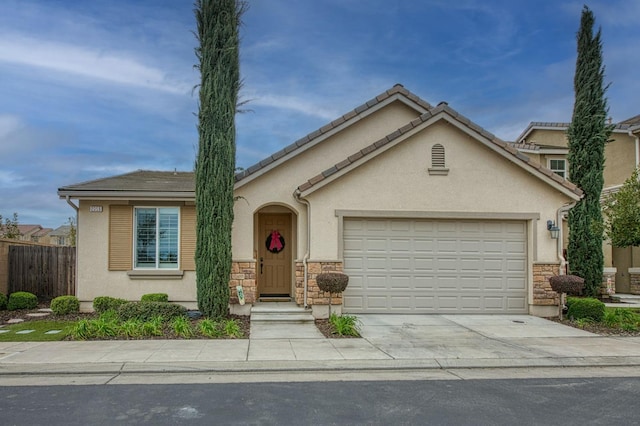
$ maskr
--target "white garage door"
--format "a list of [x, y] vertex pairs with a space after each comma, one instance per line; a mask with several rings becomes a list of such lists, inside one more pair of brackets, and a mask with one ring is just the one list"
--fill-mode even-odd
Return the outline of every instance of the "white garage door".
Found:
[[388, 219], [344, 219], [344, 269], [351, 279], [343, 295], [344, 311], [350, 313], [527, 313], [526, 297], [527, 293], [526, 226], [524, 221], [429, 220]]

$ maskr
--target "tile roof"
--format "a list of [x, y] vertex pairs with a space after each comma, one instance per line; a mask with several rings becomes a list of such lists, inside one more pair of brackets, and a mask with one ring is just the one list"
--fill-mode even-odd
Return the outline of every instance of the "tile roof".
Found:
[[[565, 122], [531, 122], [527, 127], [516, 139], [516, 143], [526, 142], [526, 138], [531, 131], [536, 129], [559, 130], [567, 130], [571, 123]], [[616, 132], [625, 132], [636, 124], [640, 124], [640, 115], [615, 124], [613, 131]], [[632, 122], [632, 120], [639, 120], [636, 122]]]
[[634, 125], [636, 125], [640, 124], [640, 114], [622, 121], [618, 124]]
[[333, 130], [349, 124], [357, 119], [376, 106], [396, 95], [400, 95], [411, 101], [426, 111], [432, 108], [430, 104], [414, 94], [405, 88], [400, 84], [393, 85], [393, 87], [322, 127], [312, 132], [279, 151], [255, 164], [240, 172], [234, 176], [237, 183], [248, 177], [265, 168], [273, 163], [311, 143], [315, 142], [323, 135]]
[[562, 178], [552, 171], [534, 161], [519, 151], [509, 143], [505, 142], [448, 106], [447, 102], [441, 102], [437, 107], [433, 108], [392, 133], [348, 157], [344, 160], [329, 168], [300, 185], [296, 190], [300, 193], [306, 192], [345, 168], [356, 167], [370, 159], [371, 155], [386, 145], [395, 141], [403, 135], [420, 126], [424, 123], [439, 115], [447, 115], [474, 132], [502, 151], [506, 156], [534, 173], [542, 174], [578, 197], [582, 197], [582, 191], [574, 184]]

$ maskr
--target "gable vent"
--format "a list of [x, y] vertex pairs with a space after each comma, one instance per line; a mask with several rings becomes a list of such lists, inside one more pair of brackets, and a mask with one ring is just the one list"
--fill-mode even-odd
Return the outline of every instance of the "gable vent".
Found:
[[444, 147], [440, 144], [435, 144], [432, 148], [431, 152], [432, 154], [432, 168], [445, 168], [445, 151]]
[[443, 145], [439, 144], [434, 144], [431, 149], [431, 168], [427, 169], [430, 175], [447, 175], [449, 170], [449, 169], [445, 167], [445, 149]]

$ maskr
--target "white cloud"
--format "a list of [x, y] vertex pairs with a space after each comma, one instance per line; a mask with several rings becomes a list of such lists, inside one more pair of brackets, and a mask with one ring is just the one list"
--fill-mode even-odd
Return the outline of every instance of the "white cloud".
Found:
[[316, 104], [300, 98], [292, 96], [266, 95], [253, 97], [248, 95], [247, 97], [251, 102], [246, 106], [250, 109], [252, 105], [272, 107], [280, 109], [290, 110], [310, 116], [317, 117], [327, 120], [333, 120], [341, 115], [336, 111], [332, 109], [321, 108]]
[[0, 34], [0, 61], [15, 64], [45, 69], [89, 78], [102, 80], [110, 83], [128, 85], [166, 92], [182, 94], [189, 92], [192, 86], [184, 81], [171, 80], [163, 70], [145, 65], [135, 58], [123, 52], [113, 52], [87, 47], [81, 47], [68, 44], [25, 37], [17, 34]]

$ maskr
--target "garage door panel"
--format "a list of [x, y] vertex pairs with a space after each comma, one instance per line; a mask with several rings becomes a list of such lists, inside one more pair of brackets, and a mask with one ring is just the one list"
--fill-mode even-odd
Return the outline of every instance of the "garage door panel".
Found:
[[386, 238], [371, 238], [363, 241], [363, 246], [368, 252], [373, 253], [386, 253], [388, 249], [388, 242]]
[[523, 297], [507, 297], [507, 310], [510, 311], [516, 312], [521, 311], [526, 309], [526, 299]]
[[460, 243], [459, 247], [459, 251], [461, 254], [470, 253], [477, 253], [481, 251], [481, 247], [482, 245], [481, 241], [477, 240], [461, 240]]
[[413, 270], [418, 271], [434, 271], [435, 267], [434, 269], [435, 259], [433, 258], [418, 258], [414, 257], [413, 260]]
[[520, 277], [507, 277], [506, 280], [506, 290], [522, 291], [526, 291], [526, 281], [524, 278]]
[[434, 239], [429, 239], [417, 238], [413, 240], [414, 244], [414, 253], [418, 253], [427, 254], [435, 253], [436, 249]]
[[426, 313], [491, 312], [526, 313], [527, 264], [526, 257], [526, 227], [524, 222], [381, 219], [347, 219], [344, 224], [344, 270], [350, 277], [350, 283], [343, 296], [345, 312], [407, 312]]
[[458, 241], [449, 239], [438, 239], [437, 242], [437, 252], [444, 254], [450, 253], [448, 254], [453, 254], [458, 252]]

